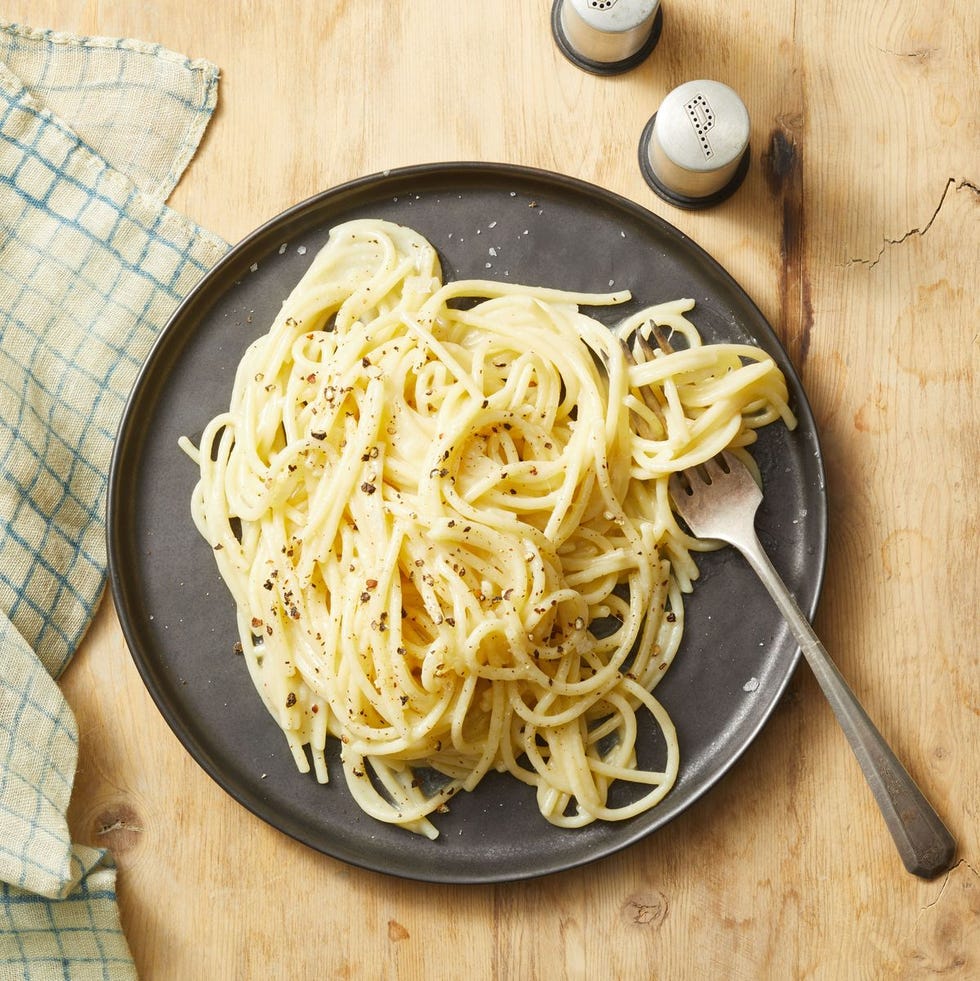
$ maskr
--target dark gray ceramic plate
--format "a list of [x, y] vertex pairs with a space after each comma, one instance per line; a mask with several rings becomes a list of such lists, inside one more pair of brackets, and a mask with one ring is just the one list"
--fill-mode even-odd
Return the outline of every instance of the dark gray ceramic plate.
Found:
[[110, 475], [108, 525], [111, 589], [127, 641], [148, 689], [174, 732], [198, 763], [231, 795], [277, 829], [344, 862], [409, 878], [455, 882], [490, 882], [527, 878], [591, 862], [629, 845], [667, 823], [710, 788], [730, 768], [769, 717], [797, 664], [799, 652], [765, 592], [741, 559], [729, 549], [704, 558], [702, 579], [687, 605], [687, 628], [681, 652], [657, 691], [676, 722], [682, 759], [678, 782], [660, 807], [632, 820], [565, 832], [543, 821], [527, 786], [495, 774], [436, 819], [442, 835], [433, 842], [369, 819], [351, 802], [333, 752], [336, 780], [326, 787], [297, 772], [278, 729], [265, 711], [234, 648], [234, 608], [188, 513], [196, 471], [176, 445], [180, 434], [197, 440], [205, 423], [228, 404], [236, 365], [250, 340], [262, 333], [335, 224], [356, 217], [380, 217], [413, 226], [441, 251], [447, 278], [483, 277], [587, 291], [629, 288], [636, 298], [627, 310], [600, 310], [598, 316], [609, 323], [641, 305], [687, 295], [697, 300], [692, 316], [706, 339], [757, 343], [771, 353], [786, 373], [800, 426], [792, 434], [777, 424], [763, 431], [756, 454], [765, 478], [766, 497], [758, 519], [759, 535], [805, 611], [815, 610], [825, 562], [826, 506], [821, 456], [812, 417], [798, 379], [767, 322], [741, 289], [717, 263], [676, 229], [631, 201], [567, 177], [506, 165], [440, 163], [374, 175], [325, 192], [275, 218], [242, 241], [206, 276], [178, 310], [143, 367], [123, 419]]

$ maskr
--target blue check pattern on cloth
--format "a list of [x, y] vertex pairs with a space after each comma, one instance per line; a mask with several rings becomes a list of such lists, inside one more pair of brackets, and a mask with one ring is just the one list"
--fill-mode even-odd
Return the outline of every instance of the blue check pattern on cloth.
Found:
[[136, 976], [119, 920], [115, 897], [115, 866], [106, 851], [72, 844], [65, 817], [75, 773], [78, 740], [74, 718], [55, 680], [76, 651], [104, 591], [106, 567], [104, 514], [108, 465], [120, 416], [139, 367], [176, 306], [228, 245], [168, 208], [164, 202], [197, 147], [216, 102], [217, 69], [141, 41], [87, 38], [0, 23], [0, 978], [126, 978]]

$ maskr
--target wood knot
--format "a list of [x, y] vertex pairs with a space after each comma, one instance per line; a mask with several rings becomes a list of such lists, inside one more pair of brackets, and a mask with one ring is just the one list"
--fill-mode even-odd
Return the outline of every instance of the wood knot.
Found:
[[115, 855], [125, 853], [137, 845], [143, 832], [143, 823], [134, 809], [126, 804], [117, 804], [102, 811], [93, 819], [92, 826], [93, 840], [97, 846], [107, 848]]
[[655, 890], [650, 892], [638, 893], [628, 897], [621, 908], [623, 918], [631, 926], [657, 929], [661, 926], [667, 915], [669, 904], [666, 896], [660, 892]]
[[782, 127], [777, 127], [771, 131], [767, 148], [762, 157], [764, 172], [771, 191], [775, 196], [779, 196], [785, 188], [796, 180], [801, 167], [801, 152], [796, 139], [792, 132]]

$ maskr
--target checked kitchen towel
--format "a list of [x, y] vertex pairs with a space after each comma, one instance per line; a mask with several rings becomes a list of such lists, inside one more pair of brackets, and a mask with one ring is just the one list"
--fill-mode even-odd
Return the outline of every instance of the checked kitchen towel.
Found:
[[215, 107], [217, 68], [143, 42], [62, 34], [0, 23], [0, 978], [124, 978], [136, 976], [115, 903], [115, 868], [108, 852], [71, 843], [65, 818], [78, 758], [76, 724], [55, 680], [72, 657], [94, 613], [105, 583], [104, 511], [108, 466], [118, 421], [141, 362], [177, 304], [227, 249], [226, 243], [169, 209], [164, 202], [192, 157]]

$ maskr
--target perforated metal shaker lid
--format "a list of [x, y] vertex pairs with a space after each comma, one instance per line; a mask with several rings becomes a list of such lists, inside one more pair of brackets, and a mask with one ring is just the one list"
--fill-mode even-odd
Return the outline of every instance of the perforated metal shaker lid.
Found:
[[748, 167], [750, 126], [748, 111], [737, 93], [724, 83], [701, 79], [687, 82], [670, 91], [646, 126], [640, 139], [639, 154], [641, 171], [651, 188], [660, 196], [676, 206], [686, 208], [703, 208], [727, 198], [740, 184]]
[[567, 58], [579, 67], [595, 74], [617, 74], [636, 66], [648, 56], [658, 41], [662, 25], [662, 13], [659, 0], [555, 0], [552, 9], [552, 31], [558, 47]]

